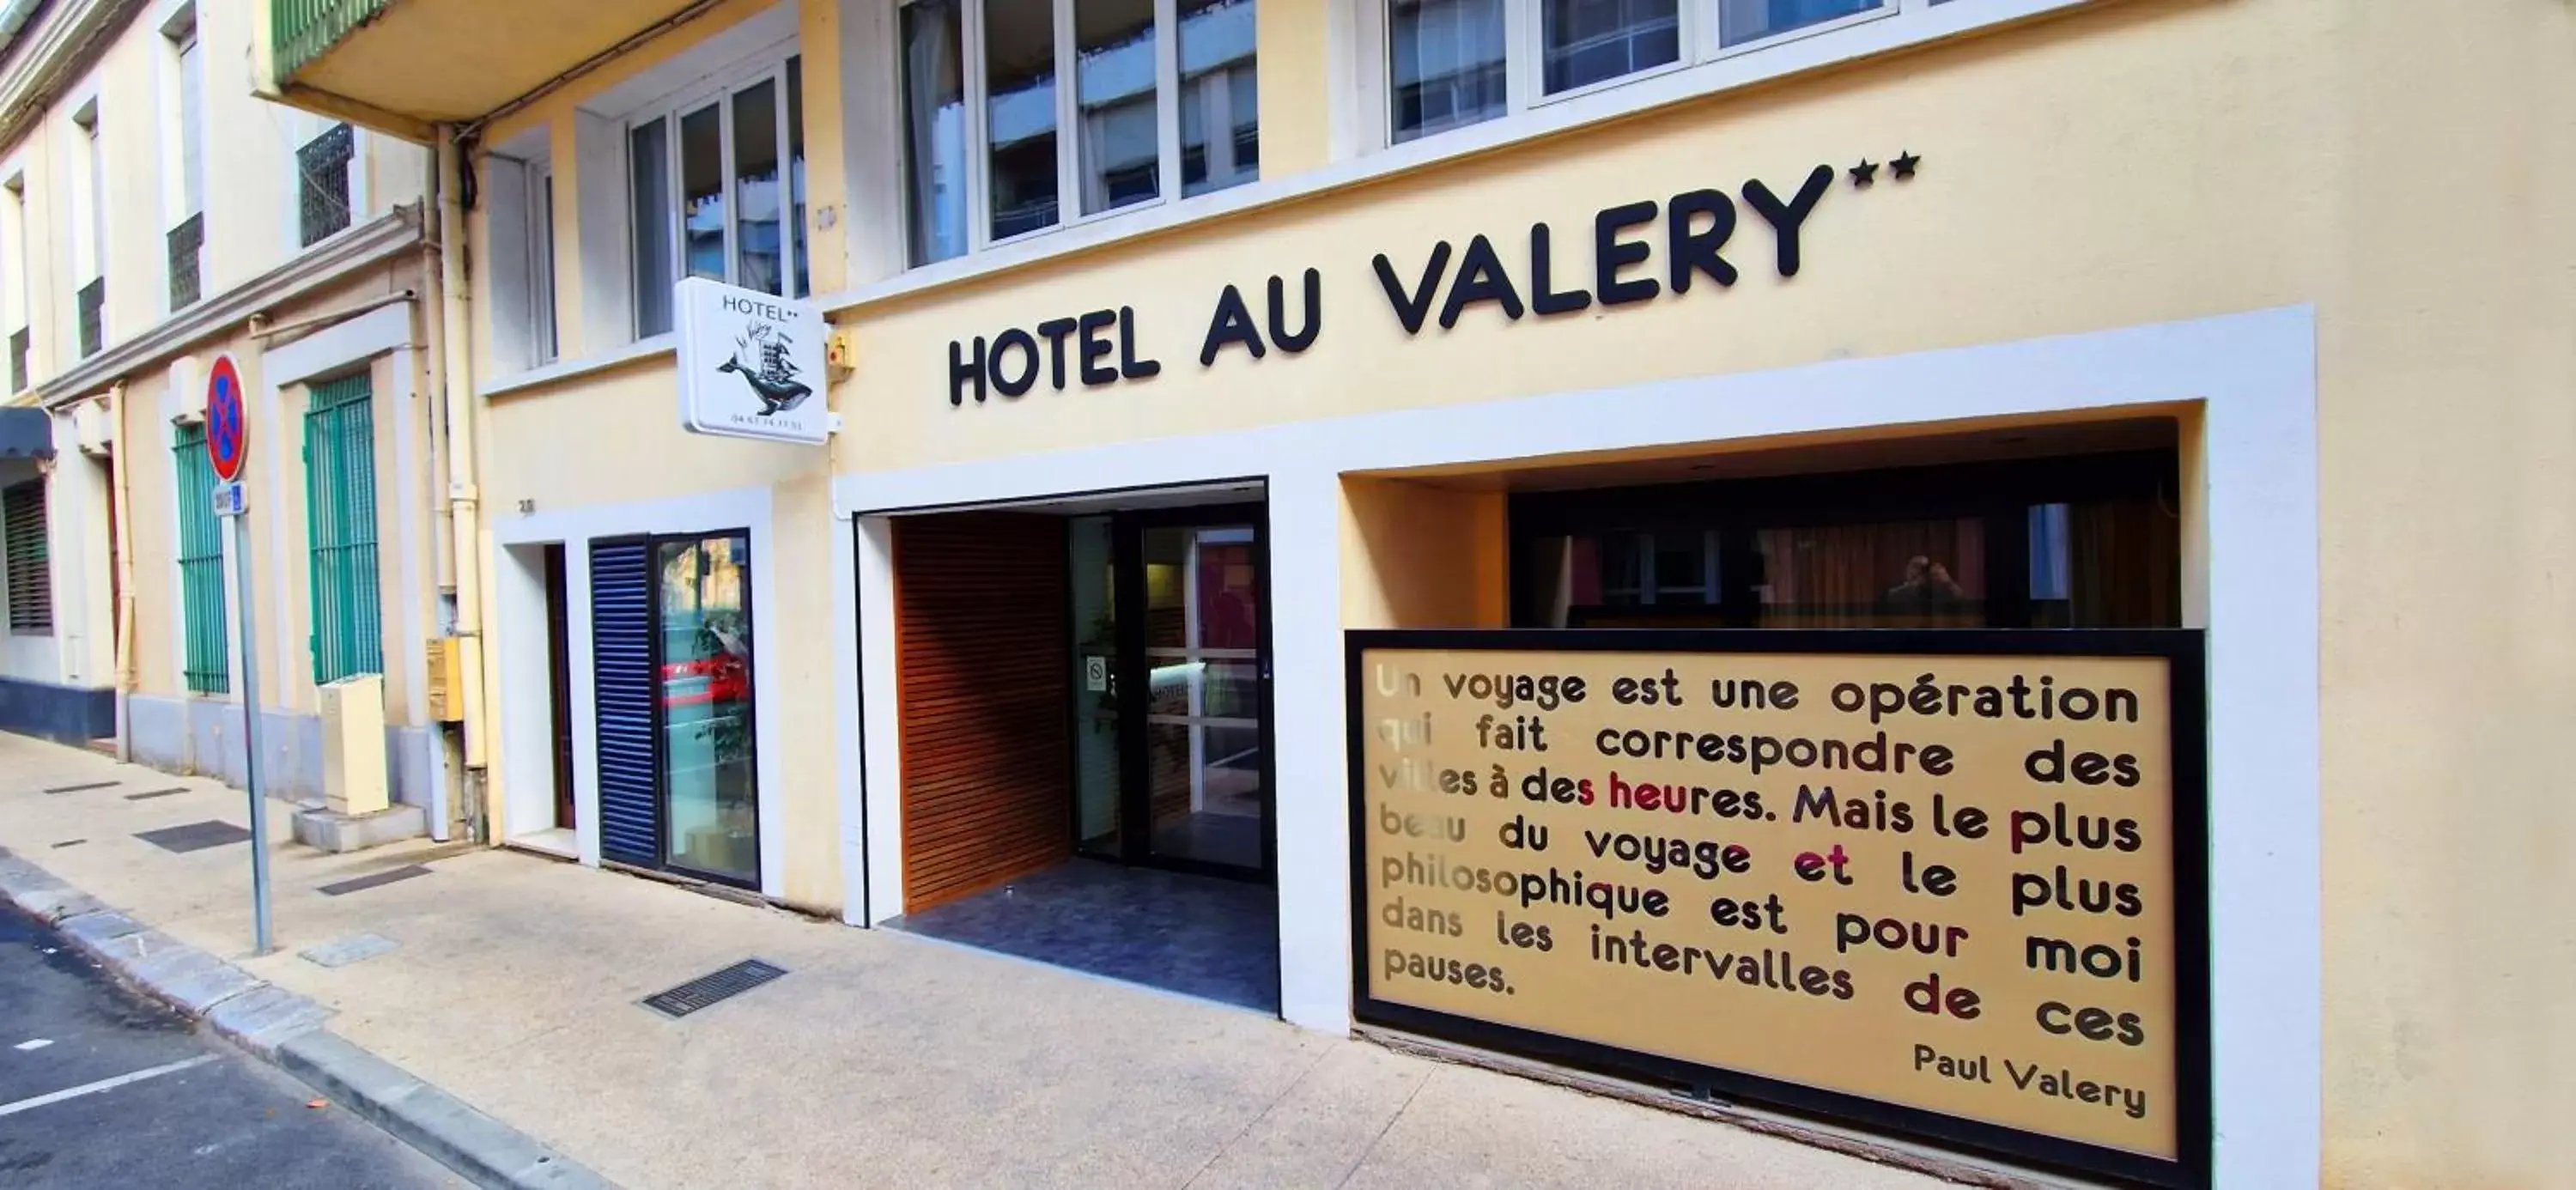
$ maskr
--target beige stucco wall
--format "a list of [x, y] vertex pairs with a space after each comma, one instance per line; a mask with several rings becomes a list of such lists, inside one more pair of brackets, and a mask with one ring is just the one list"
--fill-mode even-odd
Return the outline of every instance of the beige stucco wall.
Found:
[[[840, 404], [868, 432], [844, 458], [852, 469], [906, 467], [1407, 406], [1437, 405], [2151, 323], [2287, 304], [2313, 304], [2320, 325], [2327, 1161], [2332, 1185], [2544, 1185], [2576, 1154], [2554, 1123], [2575, 1108], [2576, 1029], [2551, 1007], [2576, 976], [2567, 899], [2547, 893], [2569, 823], [2542, 741], [2576, 709], [2576, 634], [2553, 576], [2576, 562], [2576, 482], [2563, 459], [2576, 435], [2576, 225], [2561, 209], [2576, 177], [2576, 13], [2547, 3], [2417, 9], [2323, 0], [2135, 0], [1418, 173], [1357, 191], [849, 312], [863, 365]], [[1554, 223], [1561, 262], [1589, 258], [1579, 235], [1599, 207], [1757, 177], [1785, 189], [1813, 165], [1882, 159], [1911, 148], [1925, 158], [1916, 181], [1834, 191], [1807, 224], [1803, 273], [1783, 283], [1764, 260], [1769, 235], [1748, 218], [1728, 256], [1747, 274], [1732, 290], [1508, 325], [1487, 305], [1450, 332], [1403, 336], [1368, 269], [1373, 251], [1418, 271], [1432, 241], [1489, 233], [1524, 289], [1527, 226]], [[1156, 380], [950, 408], [947, 342], [1120, 303], [1135, 307]], [[1312, 266], [1325, 270], [1326, 331], [1306, 354], [1198, 367], [1197, 346], [1218, 289]]]
[[[1342, 415], [2014, 340], [2287, 305], [2315, 308], [2321, 449], [2326, 1163], [2333, 1186], [2548, 1185], [2576, 1154], [2559, 1120], [2576, 1111], [2576, 1030], [2555, 1007], [2576, 976], [2568, 899], [2548, 891], [2571, 819], [2542, 746], [2576, 710], [2576, 635], [2557, 576], [2576, 563], [2576, 473], [2564, 461], [2576, 433], [2576, 226], [2563, 209], [2576, 184], [2576, 9], [2531, 1], [2428, 9], [2337, 0], [2123, 0], [2066, 16], [1684, 106], [1299, 202], [846, 310], [860, 368], [832, 397], [852, 425], [830, 464], [845, 473], [983, 459]], [[1839, 183], [1805, 226], [1802, 274], [1775, 276], [1767, 231], [1748, 211], [1727, 256], [1746, 274], [1732, 289], [1511, 324], [1482, 306], [1453, 331], [1403, 335], [1369, 271], [1375, 251], [1416, 272], [1433, 242], [1489, 234], [1525, 291], [1528, 226], [1551, 222], [1562, 271], [1580, 271], [1594, 210], [1757, 177], [1786, 192], [1812, 167], [1887, 157], [1922, 153], [1922, 176], [1861, 191]], [[782, 541], [825, 541], [804, 468], [671, 429], [666, 360], [495, 401], [486, 507], [617, 500], [772, 484]], [[1155, 380], [950, 407], [946, 344], [1068, 314], [1133, 305]], [[1325, 332], [1305, 354], [1196, 361], [1215, 295], [1310, 267], [1324, 271]], [[1328, 72], [1272, 66], [1314, 58], [1264, 10], [1264, 138], [1279, 163], [1319, 160]], [[829, 757], [817, 744], [791, 794], [791, 884], [814, 888]], [[840, 615], [819, 549], [779, 570], [783, 606]], [[799, 670], [793, 715], [848, 722], [823, 674]], [[2185, 533], [2194, 609], [2212, 584], [2262, 582], [2263, 576], [2207, 573], [2204, 523]], [[818, 167], [816, 203], [878, 203]], [[835, 139], [834, 112], [809, 105], [809, 143]], [[567, 94], [517, 119], [558, 122], [579, 97]], [[827, 95], [817, 47], [808, 44], [809, 95]], [[2199, 474], [2197, 430], [2185, 425], [2185, 476]]]
[[[237, 328], [130, 378], [118, 435], [127, 460], [135, 575], [137, 694], [186, 698], [176, 629], [184, 596], [176, 577], [175, 462], [168, 418], [175, 412], [203, 412], [205, 379], [218, 354], [232, 354], [247, 393], [249, 420], [248, 476], [260, 646], [255, 653], [264, 705], [310, 715], [318, 709], [311, 666], [309, 513], [303, 464], [305, 385], [292, 383], [279, 392], [274, 417], [262, 403], [264, 353], [295, 340], [263, 341]], [[408, 683], [424, 663], [415, 644], [434, 633], [438, 601], [430, 535], [441, 530], [433, 514], [443, 482], [432, 466], [430, 412], [415, 316], [413, 377], [398, 384], [393, 356], [378, 356], [368, 366], [374, 398], [377, 527], [387, 722], [414, 725], [426, 723], [426, 710], [412, 705]], [[325, 292], [278, 308], [273, 322], [280, 325], [351, 308], [371, 298], [423, 285], [417, 260], [400, 258]], [[237, 608], [227, 607], [227, 637], [238, 637]], [[174, 376], [185, 379], [184, 391], [168, 392]], [[281, 646], [292, 662], [280, 671]], [[238, 683], [223, 701], [239, 701]]]

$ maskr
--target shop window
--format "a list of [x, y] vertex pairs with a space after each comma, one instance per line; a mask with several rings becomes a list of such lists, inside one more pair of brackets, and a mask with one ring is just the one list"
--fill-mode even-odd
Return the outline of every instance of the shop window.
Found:
[[736, 531], [715, 535], [594, 541], [590, 569], [601, 855], [616, 862], [674, 870], [748, 888], [760, 883], [748, 533]]
[[903, 80], [905, 194], [910, 261], [919, 266], [1106, 213], [1232, 187], [1257, 178], [1259, 156], [1254, 0], [916, 0], [901, 9], [898, 58]]
[[1896, 0], [1384, 0], [1383, 18], [1389, 141], [1398, 143], [1503, 116], [1557, 99], [1760, 46], [1787, 36], [1897, 12]]
[[0, 489], [0, 555], [5, 555], [5, 569], [0, 571], [0, 589], [5, 589], [9, 631], [14, 634], [47, 635], [53, 631], [47, 516], [47, 483], [39, 478]]
[[217, 482], [206, 449], [206, 431], [202, 422], [178, 427], [173, 446], [174, 478], [177, 513], [177, 556], [183, 605], [185, 686], [192, 694], [221, 695], [229, 692], [229, 668], [223, 557], [219, 524], [213, 510], [213, 490]]
[[630, 120], [627, 133], [629, 214], [632, 237], [635, 333], [641, 339], [673, 330], [673, 286], [682, 278], [701, 277], [792, 299], [810, 295], [809, 248], [804, 224], [805, 178], [801, 60], [791, 57], [728, 78], [721, 86], [687, 93]]
[[1514, 498], [1515, 623], [1528, 627], [1965, 628], [2009, 627], [2171, 627], [2179, 624], [2179, 520], [2172, 501], [2174, 460], [2170, 451], [2139, 451], [2034, 461], [1522, 495]]
[[317, 685], [358, 674], [382, 672], [381, 592], [377, 544], [377, 514], [371, 380], [366, 373], [311, 384], [304, 428], [310, 577], [313, 678]]

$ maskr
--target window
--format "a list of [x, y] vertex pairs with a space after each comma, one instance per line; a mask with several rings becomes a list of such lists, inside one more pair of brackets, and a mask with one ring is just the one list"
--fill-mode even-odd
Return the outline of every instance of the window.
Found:
[[48, 540], [46, 480], [35, 479], [0, 489], [0, 553], [5, 553], [5, 570], [0, 573], [5, 582], [9, 630], [17, 634], [47, 635], [53, 631]]
[[1525, 494], [1512, 500], [1515, 624], [1526, 627], [1930, 628], [2169, 627], [2180, 623], [2180, 532], [2171, 501], [2177, 457], [2169, 448], [1991, 462]]
[[201, 258], [204, 239], [204, 64], [193, 6], [189, 6], [164, 31], [170, 42], [170, 72], [175, 78], [176, 106], [169, 111], [170, 131], [165, 140], [165, 205], [170, 212], [167, 235], [169, 306], [174, 311], [192, 304], [202, 295]]
[[94, 98], [77, 110], [73, 119], [82, 132], [80, 150], [84, 156], [82, 178], [87, 194], [77, 208], [81, 216], [76, 235], [78, 274], [84, 281], [74, 293], [79, 353], [83, 358], [100, 352], [104, 344], [107, 214], [107, 177], [98, 101]]
[[1791, 33], [1897, 12], [1897, 0], [1384, 0], [1389, 141], [1398, 143], [1498, 117], [1564, 96], [1684, 64], [1702, 62]]
[[1109, 212], [1210, 192], [1258, 179], [1256, 0], [914, 0], [900, 12], [907, 226], [911, 262], [917, 266]]
[[534, 364], [553, 362], [560, 352], [555, 290], [554, 181], [551, 169], [541, 162], [528, 170], [527, 212], [528, 216], [527, 253], [529, 264], [528, 293], [531, 306]]
[[6, 327], [10, 392], [25, 392], [32, 383], [30, 354], [32, 345], [28, 283], [30, 274], [26, 210], [26, 179], [23, 173], [13, 173], [0, 186], [5, 195], [0, 202], [0, 235], [0, 327]]
[[810, 290], [809, 248], [803, 223], [805, 184], [801, 59], [790, 57], [709, 93], [695, 94], [630, 123], [627, 138], [637, 337], [651, 337], [672, 330], [672, 287], [683, 277], [704, 277], [784, 297], [804, 297]]
[[300, 243], [307, 248], [350, 226], [352, 218], [350, 167], [354, 158], [354, 131], [348, 123], [335, 124], [297, 150]]
[[313, 384], [309, 387], [304, 450], [307, 485], [308, 540], [311, 553], [311, 648], [315, 683], [322, 684], [355, 674], [382, 673], [380, 587], [376, 541], [377, 516], [370, 377], [363, 373]]
[[216, 695], [229, 692], [229, 662], [222, 546], [211, 493], [217, 481], [206, 453], [206, 428], [201, 423], [179, 426], [173, 446], [178, 538], [177, 559], [180, 572], [184, 619], [184, 682], [190, 693]]

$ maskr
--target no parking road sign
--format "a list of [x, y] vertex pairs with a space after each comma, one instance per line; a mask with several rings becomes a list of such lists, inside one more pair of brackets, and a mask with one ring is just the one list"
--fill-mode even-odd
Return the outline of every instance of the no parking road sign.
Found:
[[228, 353], [217, 357], [210, 371], [205, 403], [206, 447], [213, 472], [223, 483], [232, 484], [239, 480], [246, 456], [246, 422], [244, 412], [242, 386], [234, 360]]

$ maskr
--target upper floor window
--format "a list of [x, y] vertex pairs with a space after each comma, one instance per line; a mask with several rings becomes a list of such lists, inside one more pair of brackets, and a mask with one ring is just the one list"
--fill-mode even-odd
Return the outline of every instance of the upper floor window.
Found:
[[175, 104], [165, 109], [168, 129], [164, 139], [164, 197], [170, 309], [176, 310], [194, 303], [201, 295], [201, 259], [204, 242], [204, 60], [193, 4], [182, 9], [163, 30], [170, 44], [166, 66], [174, 84]]
[[79, 148], [84, 158], [81, 176], [86, 194], [77, 207], [82, 217], [78, 227], [78, 276], [84, 279], [75, 291], [76, 344], [78, 355], [85, 358], [103, 350], [105, 340], [108, 204], [107, 170], [98, 100], [93, 98], [74, 112], [74, 121], [82, 133]]
[[30, 278], [31, 274], [27, 212], [27, 180], [24, 172], [12, 171], [0, 184], [0, 331], [5, 331], [9, 390], [14, 393], [26, 391], [32, 385], [31, 362], [32, 343]]
[[300, 244], [307, 248], [344, 229], [352, 223], [351, 167], [355, 157], [355, 134], [350, 124], [334, 124], [296, 151], [299, 186], [299, 222]]
[[912, 0], [900, 12], [907, 237], [911, 264], [921, 265], [1113, 211], [1234, 186], [1259, 177], [1255, 0]]
[[810, 259], [804, 223], [806, 189], [800, 58], [791, 57], [733, 79], [715, 90], [694, 92], [630, 120], [627, 135], [636, 333], [640, 339], [672, 330], [674, 284], [684, 277], [704, 277], [784, 297], [804, 297], [810, 292]]
[[1386, 82], [1389, 96], [1388, 137], [1393, 144], [1491, 119], [1574, 94], [1757, 47], [1782, 37], [1895, 13], [1898, 0], [1385, 0]]

